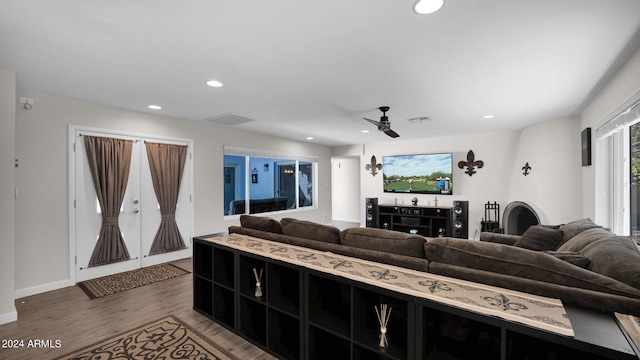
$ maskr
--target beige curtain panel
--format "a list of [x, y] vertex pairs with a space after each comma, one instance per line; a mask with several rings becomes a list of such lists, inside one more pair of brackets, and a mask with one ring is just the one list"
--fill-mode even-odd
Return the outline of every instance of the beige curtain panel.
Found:
[[132, 148], [132, 141], [112, 138], [84, 136], [88, 160], [98, 201], [101, 209], [102, 221], [99, 237], [90, 259], [89, 266], [98, 266], [128, 260], [130, 257], [118, 223], [119, 216], [126, 189], [129, 176]]
[[157, 143], [145, 142], [154, 190], [160, 207], [161, 215], [161, 222], [151, 247], [149, 255], [158, 254], [185, 249], [186, 247], [175, 220], [175, 216], [181, 182], [185, 164], [187, 151], [188, 147], [183, 145], [163, 144]]

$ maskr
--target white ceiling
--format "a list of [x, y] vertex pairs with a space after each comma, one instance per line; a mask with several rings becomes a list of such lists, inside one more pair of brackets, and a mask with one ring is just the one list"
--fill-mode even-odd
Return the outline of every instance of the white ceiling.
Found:
[[[228, 114], [255, 120], [234, 127], [305, 141], [311, 135], [316, 143], [335, 145], [393, 141], [361, 118], [380, 119], [379, 105], [392, 107], [388, 114], [393, 129], [404, 139], [486, 131], [515, 130], [536, 122], [578, 114], [591, 98], [640, 44], [640, 0], [446, 0], [443, 8], [433, 15], [417, 15], [411, 11], [414, 0], [72, 0], [1, 0], [0, 5], [0, 68], [15, 71], [18, 89], [66, 97], [197, 121]], [[226, 84], [221, 88], [210, 88], [204, 83], [213, 78]], [[407, 119], [426, 116], [433, 120], [414, 124]], [[148, 104], [162, 105], [162, 110], [149, 110]], [[495, 115], [494, 119], [482, 119], [487, 114]]]

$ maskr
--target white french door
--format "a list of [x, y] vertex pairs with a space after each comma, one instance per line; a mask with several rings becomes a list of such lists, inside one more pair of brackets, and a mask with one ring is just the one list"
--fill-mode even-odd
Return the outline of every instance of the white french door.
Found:
[[[83, 281], [191, 256], [192, 219], [192, 161], [191, 157], [192, 145], [190, 141], [175, 141], [97, 131], [74, 130], [74, 174], [70, 174], [70, 178], [74, 183], [70, 188], [75, 190], [72, 196], [73, 215], [72, 248], [76, 250], [74, 264], [76, 281]], [[117, 138], [132, 140], [133, 144], [131, 164], [126, 192], [119, 217], [119, 225], [131, 260], [93, 267], [88, 266], [91, 255], [98, 239], [102, 218], [88, 162], [83, 135]], [[161, 220], [160, 210], [154, 190], [144, 141], [185, 145], [189, 147], [179, 195], [176, 213], [176, 221], [187, 249], [149, 256], [149, 252]]]

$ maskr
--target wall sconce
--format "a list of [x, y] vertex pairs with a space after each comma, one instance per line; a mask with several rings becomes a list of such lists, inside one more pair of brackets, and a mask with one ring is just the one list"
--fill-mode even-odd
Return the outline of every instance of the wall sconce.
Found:
[[265, 163], [263, 167], [263, 171], [266, 172], [270, 171], [269, 170], [269, 164], [267, 163]]

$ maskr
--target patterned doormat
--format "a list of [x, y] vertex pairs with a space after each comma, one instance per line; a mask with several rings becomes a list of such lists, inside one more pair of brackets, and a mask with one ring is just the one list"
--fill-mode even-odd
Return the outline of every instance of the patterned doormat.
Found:
[[230, 360], [238, 358], [215, 346], [197, 331], [173, 316], [169, 316], [92, 345], [58, 359], [60, 360], [99, 359], [171, 359]]
[[90, 280], [84, 281], [77, 284], [87, 295], [91, 299], [105, 296], [128, 290], [160, 281], [165, 280], [190, 273], [190, 272], [171, 264], [161, 264], [148, 267]]

